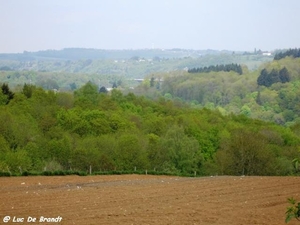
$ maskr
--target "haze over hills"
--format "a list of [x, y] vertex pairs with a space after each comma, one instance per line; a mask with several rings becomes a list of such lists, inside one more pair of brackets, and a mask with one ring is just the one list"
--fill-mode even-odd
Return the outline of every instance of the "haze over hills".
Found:
[[67, 48], [60, 50], [49, 50], [34, 52], [26, 52], [15, 54], [0, 54], [0, 71], [7, 71], [7, 73], [1, 73], [0, 82], [6, 82], [13, 86], [26, 83], [31, 83], [39, 85], [44, 80], [55, 80], [56, 86], [65, 90], [69, 89], [69, 85], [75, 83], [78, 88], [90, 80], [98, 84], [99, 82], [106, 87], [111, 87], [113, 82], [117, 80], [123, 80], [123, 86], [132, 86], [137, 85], [132, 83], [125, 85], [127, 79], [142, 79], [146, 76], [155, 73], [166, 73], [179, 70], [187, 70], [190, 68], [233, 63], [244, 65], [250, 70], [257, 69], [261, 64], [272, 60], [274, 56], [264, 54], [260, 50], [252, 52], [235, 52], [227, 50], [220, 51], [216, 50], [167, 49], [150, 49], [128, 50], [108, 50], [94, 49], [72, 48]]
[[221, 51], [217, 50], [204, 50], [182, 49], [177, 48], [169, 49], [132, 49], [114, 50], [79, 48], [65, 48], [61, 50], [45, 50], [41, 51], [33, 52], [24, 51], [23, 53], [0, 53], [0, 60], [6, 60], [4, 59], [13, 60], [77, 60], [90, 59], [94, 60], [99, 59], [113, 59], [117, 60], [124, 59], [129, 59], [133, 57], [147, 58], [147, 59], [156, 57], [163, 58], [174, 58], [193, 57], [197, 57], [209, 54], [215, 55], [220, 54], [229, 54], [234, 51], [224, 50]]
[[[46, 50], [34, 52], [12, 53], [4, 53], [0, 54], [0, 69], [5, 70], [26, 70], [56, 72], [58, 71], [71, 72], [96, 73], [101, 74], [116, 74], [136, 77], [135, 72], [126, 73], [134, 67], [139, 67], [138, 64], [126, 66], [115, 65], [119, 62], [133, 62], [148, 63], [147, 67], [143, 71], [139, 69], [139, 77], [144, 76], [152, 72], [163, 72], [199, 66], [207, 66], [219, 64], [236, 63], [245, 64], [250, 70], [255, 69], [263, 62], [272, 60], [272, 55], [268, 52], [262, 52], [261, 50], [250, 52], [236, 52], [228, 50], [213, 50], [209, 49], [205, 50], [181, 49], [177, 48], [171, 49], [139, 49], [111, 50], [97, 49], [75, 48], [67, 48], [60, 50]], [[104, 64], [110, 66], [105, 66], [105, 70], [101, 68]]]

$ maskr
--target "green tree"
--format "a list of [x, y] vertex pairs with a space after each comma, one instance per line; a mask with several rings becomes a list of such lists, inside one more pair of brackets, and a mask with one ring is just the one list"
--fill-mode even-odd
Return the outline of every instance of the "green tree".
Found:
[[99, 159], [98, 161], [100, 169], [105, 171], [110, 170], [110, 171], [115, 169], [116, 167], [116, 160], [118, 157], [118, 144], [114, 135], [109, 134], [105, 135], [102, 135], [98, 137], [97, 138], [97, 146], [99, 150], [100, 154], [99, 155]]
[[19, 149], [17, 151], [13, 152], [12, 151], [8, 152], [5, 156], [5, 161], [7, 165], [10, 172], [18, 173], [22, 173], [24, 171], [28, 171], [31, 169], [32, 163], [30, 158], [25, 150]]
[[241, 108], [241, 109], [240, 113], [244, 115], [249, 117], [251, 114], [251, 110], [249, 106], [245, 105]]
[[25, 83], [23, 87], [22, 92], [27, 98], [31, 98], [33, 92], [36, 87], [34, 85], [28, 84]]
[[273, 173], [275, 157], [269, 147], [266, 139], [259, 133], [248, 130], [240, 129], [236, 129], [232, 134], [231, 138], [226, 142], [222, 143], [222, 147], [220, 151], [226, 151], [222, 153], [218, 153], [219, 161], [222, 165], [226, 165], [227, 168], [222, 171], [226, 174], [239, 175], [269, 175]]
[[9, 84], [3, 83], [1, 87], [2, 93], [7, 96], [6, 104], [7, 104], [14, 98], [14, 94], [10, 89], [8, 85]]
[[60, 164], [64, 169], [68, 169], [69, 164], [68, 161], [71, 151], [71, 143], [70, 139], [66, 136], [61, 137], [63, 138], [57, 139], [52, 139], [49, 141], [48, 141], [46, 147], [45, 145], [46, 152], [45, 150], [45, 155], [47, 155], [47, 158], [51, 160], [54, 160]]
[[178, 127], [174, 126], [167, 131], [166, 136], [162, 140], [162, 146], [167, 152], [168, 157], [171, 164], [177, 170], [184, 173], [191, 173], [199, 168], [197, 168], [199, 157], [199, 145], [197, 140], [184, 134], [184, 130], [182, 127]]
[[89, 136], [85, 136], [87, 137], [80, 138], [76, 141], [76, 145], [74, 149], [73, 149], [71, 153], [70, 166], [72, 169], [84, 171], [89, 171], [91, 165], [92, 170], [95, 171], [99, 171], [103, 168], [101, 164], [103, 160], [100, 147], [99, 145], [99, 141], [97, 137]]
[[75, 100], [75, 105], [78, 105], [83, 108], [93, 108], [97, 105], [99, 97], [97, 84], [96, 85], [91, 82], [89, 82], [74, 92]]
[[269, 79], [269, 75], [267, 70], [265, 69], [263, 69], [260, 73], [259, 77], [257, 79], [257, 84], [260, 85], [267, 86], [267, 87], [271, 85], [271, 80]]
[[8, 101], [8, 99], [7, 95], [3, 94], [2, 90], [1, 92], [0, 90], [0, 105], [6, 105]]
[[291, 78], [290, 79], [290, 75], [286, 67], [285, 67], [279, 71], [279, 78], [282, 83], [290, 82]]
[[165, 165], [170, 161], [170, 158], [167, 151], [163, 147], [161, 143], [161, 139], [158, 135], [151, 133], [147, 135], [148, 139], [147, 152], [147, 157], [151, 168], [152, 168], [155, 170], [159, 170], [161, 171], [165, 169]]
[[27, 153], [28, 157], [31, 159], [32, 165], [32, 170], [36, 171], [40, 171], [44, 170], [45, 164], [46, 155], [44, 142], [42, 140], [40, 146], [39, 143], [33, 142], [28, 142], [24, 149]]
[[133, 134], [122, 134], [118, 139], [118, 148], [116, 161], [117, 169], [126, 170], [132, 170], [136, 167], [138, 169], [147, 169], [147, 157], [145, 149], [142, 144], [141, 141], [142, 141], [137, 135]]
[[73, 93], [62, 92], [58, 92], [60, 93], [57, 93], [57, 102], [58, 106], [62, 107], [66, 109], [71, 109], [74, 105], [74, 97]]

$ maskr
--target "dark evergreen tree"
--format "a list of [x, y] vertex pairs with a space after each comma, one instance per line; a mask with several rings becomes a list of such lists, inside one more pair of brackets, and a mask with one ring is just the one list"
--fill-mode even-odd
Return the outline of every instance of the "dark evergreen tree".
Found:
[[260, 74], [260, 75], [257, 80], [257, 84], [259, 85], [268, 86], [268, 73], [266, 69], [263, 69]]
[[3, 83], [1, 87], [2, 93], [5, 95], [7, 95], [7, 100], [6, 104], [7, 104], [11, 101], [9, 100], [12, 100], [14, 96], [14, 93], [11, 91], [10, 90], [8, 84], [4, 83]]
[[237, 65], [237, 69], [236, 72], [241, 75], [243, 74], [242, 66], [241, 65]]
[[103, 86], [99, 89], [99, 93], [107, 93], [108, 92], [106, 88]]
[[71, 89], [72, 90], [76, 90], [77, 88], [76, 82], [75, 84], [74, 82], [69, 85]]
[[279, 72], [277, 70], [273, 69], [272, 70], [268, 76], [269, 77], [268, 82], [269, 80], [269, 86], [270, 86], [274, 83], [280, 82], [279, 76]]
[[115, 81], [114, 80], [112, 87], [113, 88], [117, 88], [117, 85]]
[[285, 66], [284, 68], [279, 71], [279, 78], [282, 83], [285, 83], [290, 81], [290, 75], [287, 69], [286, 68]]
[[154, 87], [155, 79], [154, 77], [151, 77], [150, 82], [150, 87]]
[[273, 83], [282, 82], [280, 83], [285, 83], [290, 81], [290, 76], [288, 71], [285, 67], [279, 71], [272, 69], [272, 71], [270, 73], [265, 69], [262, 70], [259, 77], [258, 76], [257, 83], [258, 85], [262, 85], [268, 87], [270, 87]]

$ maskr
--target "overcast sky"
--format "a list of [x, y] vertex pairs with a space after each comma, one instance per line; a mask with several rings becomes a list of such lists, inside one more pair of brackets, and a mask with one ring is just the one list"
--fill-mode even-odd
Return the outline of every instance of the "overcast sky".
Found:
[[300, 0], [0, 0], [0, 53], [46, 50], [46, 49], [58, 49], [74, 47], [110, 49], [172, 48], [230, 50], [239, 51], [253, 51], [254, 49], [269, 50], [300, 47]]

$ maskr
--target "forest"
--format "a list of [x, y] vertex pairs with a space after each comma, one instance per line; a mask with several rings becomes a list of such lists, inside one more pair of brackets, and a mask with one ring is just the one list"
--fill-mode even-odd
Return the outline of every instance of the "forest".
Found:
[[[262, 64], [258, 70], [249, 70], [246, 66], [242, 66], [243, 71], [242, 75], [236, 71], [216, 71], [192, 73], [184, 71], [175, 71], [168, 73], [159, 73], [150, 75], [140, 86], [134, 89], [134, 93], [147, 96], [154, 99], [159, 96], [163, 96], [167, 99], [184, 102], [194, 108], [206, 108], [220, 111], [222, 115], [239, 114], [243, 114], [248, 117], [276, 123], [284, 126], [288, 126], [300, 122], [300, 110], [299, 106], [300, 100], [300, 58], [288, 56], [279, 60], [275, 60]], [[149, 83], [153, 77], [154, 84]]]
[[2, 83], [0, 94], [0, 171], [12, 174], [37, 173], [43, 171], [88, 171], [92, 169], [93, 173], [112, 171], [155, 171], [159, 173], [183, 175], [251, 175], [291, 175], [299, 172], [297, 165], [300, 155], [300, 124], [296, 123], [288, 128], [269, 122], [250, 118], [243, 114], [238, 115], [234, 114], [224, 115], [219, 111], [206, 108], [195, 108], [181, 101], [171, 100], [161, 96], [154, 100], [131, 93], [124, 94], [117, 88], [108, 93], [100, 93], [97, 85], [91, 82], [87, 83], [73, 92], [57, 92], [28, 84], [23, 85], [19, 90], [12, 91], [8, 84]]
[[[28, 61], [0, 60], [1, 67], [0, 76], [1, 87], [0, 94], [0, 172], [11, 175], [24, 174], [49, 174], [59, 171], [90, 173], [123, 173], [127, 171], [146, 171], [159, 174], [194, 175], [289, 175], [299, 173], [300, 149], [300, 58], [293, 55], [278, 59], [277, 54], [290, 54], [283, 52], [277, 52], [273, 61], [260, 55], [243, 54], [209, 55], [197, 58], [162, 59], [156, 56], [152, 61], [137, 57], [106, 64], [97, 60], [61, 61]], [[144, 71], [142, 82], [131, 88], [135, 75], [128, 76], [121, 73], [116, 65], [127, 65], [128, 71]], [[107, 73], [80, 72], [84, 68], [101, 68], [92, 66], [95, 62], [102, 66], [115, 65], [116, 72], [107, 67]], [[147, 70], [147, 65], [161, 65], [155, 70]], [[70, 68], [81, 67], [79, 71], [65, 70], [66, 64]], [[46, 66], [50, 70], [40, 71], [41, 65]], [[179, 62], [181, 68], [172, 67]], [[59, 71], [52, 71], [54, 64]], [[188, 68], [196, 68], [192, 73]], [[172, 66], [170, 71], [166, 65]]]

